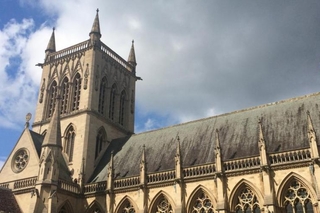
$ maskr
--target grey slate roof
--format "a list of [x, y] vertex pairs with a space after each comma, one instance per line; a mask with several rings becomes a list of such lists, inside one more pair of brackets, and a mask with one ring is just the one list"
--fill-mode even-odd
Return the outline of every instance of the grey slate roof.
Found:
[[9, 212], [14, 213], [21, 213], [21, 211], [17, 202], [11, 190], [5, 188], [1, 188], [0, 186], [0, 212], [4, 212], [5, 213]]
[[143, 144], [146, 148], [146, 152], [147, 172], [153, 172], [174, 169], [174, 159], [177, 143], [175, 139], [178, 135], [180, 139], [183, 167], [214, 162], [215, 134], [215, 130], [218, 129], [222, 156], [222, 160], [226, 160], [259, 155], [258, 145], [259, 131], [258, 120], [262, 118], [262, 129], [266, 143], [267, 153], [272, 153], [309, 147], [307, 135], [307, 111], [309, 111], [316, 132], [320, 129], [320, 114], [318, 105], [320, 102], [320, 93], [317, 93], [309, 95], [264, 105], [211, 117], [156, 130], [133, 135], [130, 137], [114, 140], [109, 146], [92, 176], [91, 181], [101, 181], [107, 179], [107, 165], [110, 159], [110, 154], [113, 149], [114, 153], [114, 163], [116, 178], [139, 175], [139, 165], [141, 157]]

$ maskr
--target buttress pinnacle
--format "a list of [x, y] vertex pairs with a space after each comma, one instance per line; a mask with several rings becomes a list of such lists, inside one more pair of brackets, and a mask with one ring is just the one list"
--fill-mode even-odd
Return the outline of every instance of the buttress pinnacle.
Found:
[[90, 31], [89, 36], [92, 38], [90, 39], [94, 39], [96, 38], [97, 40], [101, 38], [100, 28], [99, 19], [99, 14], [98, 16], [99, 9], [95, 10], [97, 11], [92, 27], [91, 32]]
[[45, 51], [47, 53], [51, 53], [56, 51], [55, 38], [55, 32], [54, 34], [55, 29], [54, 27], [49, 41], [49, 42]]

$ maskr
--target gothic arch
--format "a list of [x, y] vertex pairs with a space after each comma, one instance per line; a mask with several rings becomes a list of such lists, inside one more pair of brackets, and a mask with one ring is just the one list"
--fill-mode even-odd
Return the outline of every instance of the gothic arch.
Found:
[[107, 134], [105, 129], [103, 126], [99, 128], [97, 132], [96, 139], [95, 155], [95, 159], [96, 159], [104, 147], [107, 140]]
[[83, 73], [83, 70], [79, 57], [76, 62], [73, 70], [76, 74], [78, 72], [81, 73], [79, 72]]
[[187, 205], [187, 212], [193, 213], [204, 212], [211, 212], [211, 213], [215, 212], [217, 201], [215, 197], [210, 193], [208, 189], [201, 185], [198, 185], [190, 195], [186, 207]]
[[67, 156], [69, 162], [72, 162], [73, 158], [74, 148], [76, 133], [76, 129], [74, 124], [70, 123], [67, 127], [64, 133], [63, 151]]
[[86, 213], [103, 213], [104, 211], [104, 210], [98, 201], [95, 200], [91, 202], [91, 203], [87, 208]]
[[130, 197], [126, 195], [125, 197], [121, 199], [121, 200], [117, 206], [115, 210], [115, 213], [135, 213], [139, 212], [139, 211], [135, 202], [133, 202], [133, 201]]
[[[309, 184], [307, 180], [300, 175], [294, 172], [291, 172], [284, 178], [279, 187], [277, 194], [278, 203], [280, 207], [285, 207], [286, 196], [289, 192], [290, 188], [294, 187], [293, 184], [297, 184], [296, 186], [298, 191], [300, 190], [304, 191], [305, 190], [310, 197], [309, 198], [311, 202], [312, 203], [313, 203], [317, 202], [316, 197], [316, 193], [311, 184]], [[304, 199], [306, 198], [305, 196]]]
[[71, 203], [70, 204], [69, 200], [67, 200], [57, 209], [59, 209], [58, 213], [73, 213], [73, 209]]
[[233, 190], [230, 195], [230, 210], [233, 212], [237, 212], [237, 207], [239, 210], [238, 212], [245, 212], [246, 210], [245, 211], [241, 211], [241, 208], [247, 208], [252, 210], [247, 212], [255, 212], [255, 209], [259, 208], [260, 210], [263, 206], [263, 198], [264, 200], [262, 193], [250, 182], [244, 179], [241, 179], [235, 186]]
[[[171, 197], [165, 192], [161, 190], [161, 191], [158, 192], [150, 204], [149, 210], [148, 212], [152, 213], [156, 212], [167, 213], [174, 213], [175, 211], [176, 206], [173, 201]], [[158, 212], [157, 210], [158, 208]]]

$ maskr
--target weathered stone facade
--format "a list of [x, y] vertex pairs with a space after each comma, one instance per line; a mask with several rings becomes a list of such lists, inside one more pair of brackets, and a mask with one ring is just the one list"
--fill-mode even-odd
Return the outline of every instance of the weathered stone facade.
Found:
[[99, 19], [97, 12], [88, 40], [63, 50], [56, 52], [54, 31], [47, 46], [44, 64], [39, 64], [43, 71], [34, 123], [31, 130], [26, 127], [3, 167], [0, 174], [0, 185], [6, 193], [13, 194], [21, 212], [27, 213], [32, 212], [75, 212], [156, 213], [249, 212], [320, 212], [319, 203], [320, 199], [319, 182], [320, 174], [319, 147], [316, 132], [320, 131], [320, 113], [319, 109], [320, 93], [305, 96], [221, 115], [144, 133], [134, 134], [135, 84], [140, 78], [136, 76], [136, 61], [133, 42], [127, 62], [101, 42]]

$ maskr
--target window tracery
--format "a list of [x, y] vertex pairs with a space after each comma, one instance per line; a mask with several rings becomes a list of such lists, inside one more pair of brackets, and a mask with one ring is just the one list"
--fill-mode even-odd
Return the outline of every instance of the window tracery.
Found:
[[156, 207], [156, 213], [173, 213], [173, 210], [171, 205], [168, 200], [164, 197], [162, 198], [161, 198]]
[[81, 80], [80, 75], [81, 74], [77, 73], [73, 82], [73, 104], [72, 111], [78, 110], [79, 108], [80, 101], [81, 87]]
[[238, 202], [236, 206], [235, 207], [236, 213], [260, 213], [260, 206], [257, 198], [253, 191], [248, 188], [246, 188], [242, 190], [238, 197]]
[[70, 126], [67, 130], [65, 135], [64, 152], [67, 154], [69, 162], [72, 162], [73, 158], [73, 153], [75, 138], [75, 131], [73, 126]]
[[125, 204], [121, 210], [120, 208], [120, 212], [123, 213], [135, 213], [135, 210], [132, 204], [128, 201], [126, 201]]
[[106, 77], [104, 77], [101, 82], [100, 86], [99, 101], [98, 108], [98, 112], [102, 114], [105, 114], [105, 107], [106, 97], [107, 81]]
[[56, 104], [55, 100], [57, 93], [57, 82], [55, 81], [53, 81], [48, 92], [49, 92], [48, 101], [47, 114], [47, 118], [49, 118], [52, 116], [55, 106], [55, 102]]
[[201, 192], [200, 196], [196, 199], [194, 204], [192, 208], [192, 213], [214, 213], [214, 208], [211, 200], [205, 193]]
[[68, 102], [69, 96], [69, 81], [67, 77], [65, 77], [62, 83], [61, 90], [61, 114], [66, 113], [67, 111]]
[[307, 189], [303, 187], [301, 183], [297, 181], [293, 181], [289, 187], [284, 198], [284, 202], [285, 208], [287, 213], [313, 213], [313, 206], [311, 200], [310, 194]]
[[115, 84], [114, 84], [111, 89], [110, 95], [109, 110], [109, 118], [112, 120], [114, 120], [115, 106], [116, 91], [116, 87]]
[[95, 154], [95, 158], [97, 158], [99, 154], [102, 150], [104, 146], [104, 144], [106, 140], [106, 133], [104, 129], [102, 128], [101, 128], [98, 133], [96, 137], [96, 145]]
[[27, 149], [23, 148], [23, 149], [18, 150], [15, 154], [12, 160], [12, 170], [16, 173], [18, 173], [24, 170], [26, 167], [29, 161], [29, 153]]
[[119, 117], [119, 124], [123, 125], [124, 124], [125, 110], [125, 93], [124, 89], [121, 93], [120, 98], [120, 102]]

